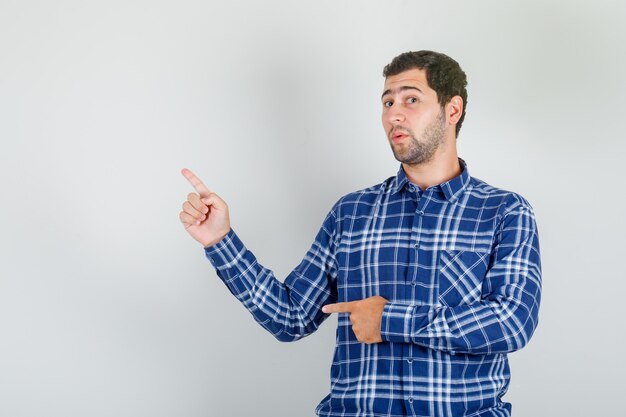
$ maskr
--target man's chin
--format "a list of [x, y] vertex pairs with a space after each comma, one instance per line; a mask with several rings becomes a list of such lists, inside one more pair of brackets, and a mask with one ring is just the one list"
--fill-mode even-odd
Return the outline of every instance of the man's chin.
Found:
[[430, 161], [433, 158], [414, 157], [410, 157], [394, 151], [394, 156], [396, 160], [402, 163], [407, 165], [414, 166], [421, 165]]
[[396, 160], [402, 163], [408, 164], [412, 164], [414, 162], [410, 159], [402, 156], [403, 155], [398, 155], [398, 154], [394, 152], [394, 156]]

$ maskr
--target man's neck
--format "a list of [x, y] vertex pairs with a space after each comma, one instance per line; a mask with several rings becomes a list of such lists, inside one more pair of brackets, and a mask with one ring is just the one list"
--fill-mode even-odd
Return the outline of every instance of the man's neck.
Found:
[[457, 154], [456, 149], [445, 153], [436, 154], [432, 160], [418, 165], [411, 165], [404, 163], [402, 165], [405, 173], [409, 181], [417, 185], [424, 191], [428, 188], [445, 182], [457, 176], [461, 173], [461, 166]]

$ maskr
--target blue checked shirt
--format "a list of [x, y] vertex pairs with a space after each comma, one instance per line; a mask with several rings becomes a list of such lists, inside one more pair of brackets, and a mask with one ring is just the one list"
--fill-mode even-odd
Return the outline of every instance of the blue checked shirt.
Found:
[[226, 285], [261, 325], [281, 341], [295, 341], [314, 332], [328, 316], [320, 310], [325, 304], [358, 300], [377, 295], [387, 298], [381, 321], [382, 343], [364, 344], [359, 342], [352, 330], [348, 312], [339, 314], [329, 393], [316, 408], [317, 415], [339, 417], [381, 417], [418, 416], [447, 417], [510, 416], [511, 406], [500, 398], [507, 392], [510, 377], [507, 354], [525, 346], [536, 328], [540, 301], [541, 275], [538, 235], [532, 207], [521, 195], [496, 188], [470, 176], [465, 162], [460, 158], [462, 173], [449, 181], [423, 190], [409, 182], [401, 166], [396, 175], [377, 185], [343, 196], [332, 208], [303, 260], [281, 283], [270, 270], [261, 265], [232, 230], [219, 243], [205, 249], [205, 253]]

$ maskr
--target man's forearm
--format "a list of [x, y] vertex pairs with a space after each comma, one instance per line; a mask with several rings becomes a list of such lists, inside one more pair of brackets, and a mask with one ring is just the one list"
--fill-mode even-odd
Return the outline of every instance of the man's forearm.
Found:
[[336, 268], [332, 233], [335, 220], [334, 215], [331, 211], [327, 216], [312, 245], [301, 262], [286, 278], [284, 283], [280, 282], [271, 271], [260, 264], [252, 252], [248, 250], [232, 229], [228, 233], [223, 239], [211, 246], [205, 248], [206, 257], [211, 261], [219, 276], [229, 289], [254, 317], [256, 321], [280, 341], [295, 341], [315, 331], [327, 316], [321, 310], [323, 305], [336, 300]]

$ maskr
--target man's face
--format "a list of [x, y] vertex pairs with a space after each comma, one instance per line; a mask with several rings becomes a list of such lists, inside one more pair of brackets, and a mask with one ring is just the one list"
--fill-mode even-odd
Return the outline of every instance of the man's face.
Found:
[[438, 103], [436, 92], [428, 86], [425, 71], [420, 69], [412, 69], [390, 77], [385, 80], [384, 91], [382, 97], [382, 122], [395, 158], [399, 161], [411, 165], [417, 165], [428, 162], [434, 157], [436, 151], [445, 140], [445, 112]]

